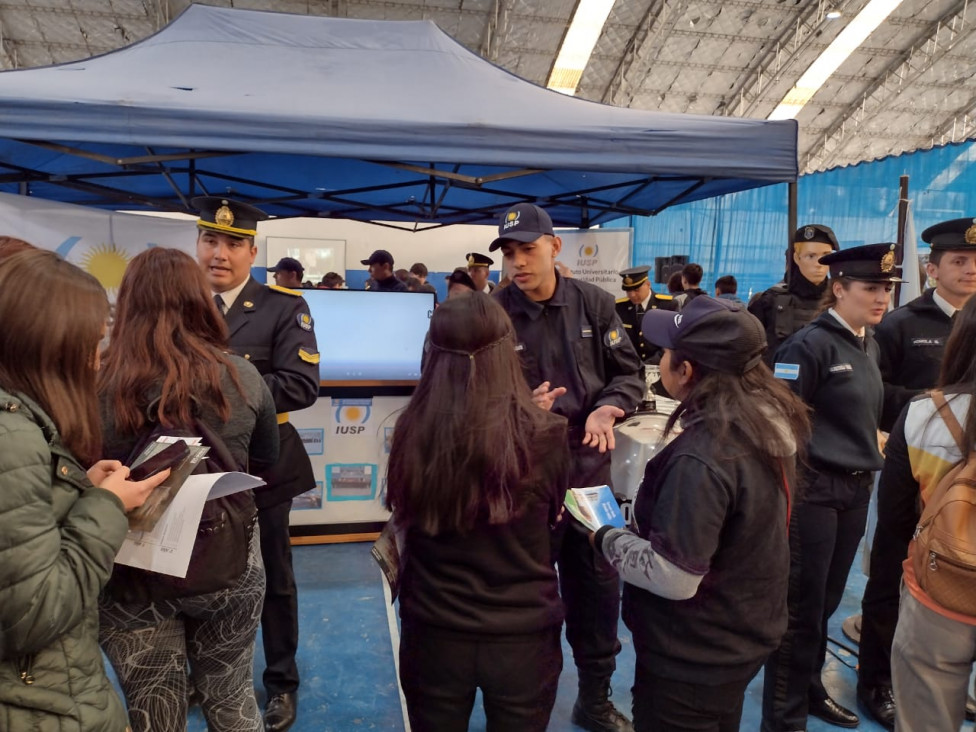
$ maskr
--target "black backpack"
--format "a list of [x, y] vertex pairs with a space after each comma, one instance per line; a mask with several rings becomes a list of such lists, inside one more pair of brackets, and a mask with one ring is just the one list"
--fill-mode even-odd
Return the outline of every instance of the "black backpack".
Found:
[[[180, 578], [124, 565], [116, 564], [105, 592], [111, 600], [126, 603], [149, 603], [207, 594], [232, 587], [245, 570], [257, 516], [257, 511], [252, 491], [247, 490], [207, 501], [204, 506], [186, 577]], [[193, 474], [242, 471], [221, 438], [203, 422], [195, 418], [185, 427], [172, 428], [153, 423], [137, 441], [126, 463], [131, 465], [147, 446], [162, 436], [199, 437], [202, 444], [210, 448], [206, 458], [197, 464]]]

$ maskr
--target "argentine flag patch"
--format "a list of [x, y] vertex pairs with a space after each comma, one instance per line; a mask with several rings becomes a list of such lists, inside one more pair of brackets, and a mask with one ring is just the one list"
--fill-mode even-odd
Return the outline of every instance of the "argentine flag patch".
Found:
[[788, 380], [797, 380], [799, 375], [799, 364], [781, 363], [775, 363], [774, 368], [774, 377], [779, 379]]

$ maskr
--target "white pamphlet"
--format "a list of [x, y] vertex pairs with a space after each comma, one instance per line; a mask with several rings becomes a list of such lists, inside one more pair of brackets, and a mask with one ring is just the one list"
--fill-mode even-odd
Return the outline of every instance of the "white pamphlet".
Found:
[[182, 578], [186, 576], [202, 513], [206, 501], [264, 485], [264, 481], [254, 476], [239, 472], [190, 475], [151, 531], [129, 531], [116, 557], [116, 563]]

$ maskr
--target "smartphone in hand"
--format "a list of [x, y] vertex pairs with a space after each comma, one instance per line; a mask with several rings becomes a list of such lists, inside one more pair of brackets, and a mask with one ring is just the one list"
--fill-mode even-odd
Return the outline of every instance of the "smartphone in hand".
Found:
[[129, 480], [134, 481], [144, 480], [168, 468], [173, 468], [179, 465], [189, 454], [189, 448], [185, 440], [178, 440], [130, 469]]

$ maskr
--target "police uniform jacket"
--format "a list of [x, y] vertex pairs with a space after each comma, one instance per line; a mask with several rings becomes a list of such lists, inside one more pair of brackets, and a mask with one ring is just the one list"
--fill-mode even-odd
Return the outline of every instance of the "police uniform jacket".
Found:
[[573, 278], [565, 279], [558, 274], [554, 296], [546, 303], [533, 302], [516, 286], [510, 286], [496, 291], [494, 296], [506, 311], [514, 324], [523, 372], [531, 389], [548, 380], [552, 388], [565, 387], [568, 392], [554, 401], [552, 411], [567, 417], [569, 424], [569, 442], [573, 459], [569, 484], [578, 487], [610, 482], [610, 451], [601, 455], [595, 448], [581, 446], [586, 419], [593, 410], [602, 405], [615, 405], [630, 414], [643, 397], [643, 386], [638, 374], [640, 362], [616, 312], [612, 296], [594, 285]]
[[[813, 470], [845, 474], [881, 469], [883, 461], [877, 444], [877, 430], [881, 413], [883, 394], [881, 375], [877, 364], [878, 347], [868, 328], [863, 347], [858, 338], [829, 312], [824, 312], [815, 320], [789, 338], [776, 352], [776, 373], [813, 410], [811, 439], [808, 448], [808, 461]], [[819, 497], [807, 495], [803, 499], [816, 504]]]
[[250, 278], [226, 315], [230, 333], [229, 342], [232, 350], [252, 363], [263, 377], [271, 392], [279, 418], [280, 456], [272, 468], [257, 473], [268, 484], [255, 492], [258, 508], [266, 508], [288, 500], [315, 487], [311, 463], [295, 428], [286, 421], [288, 412], [309, 407], [317, 400], [319, 383], [318, 352], [307, 302], [294, 291], [265, 286]]
[[[644, 311], [638, 314], [638, 307], [625, 297], [616, 300], [615, 306], [617, 314], [620, 318], [624, 328], [641, 361], [645, 363], [655, 364], [659, 363], [663, 350], [648, 343], [642, 338], [642, 322]], [[657, 309], [674, 310], [674, 305], [670, 296], [661, 295], [652, 291], [648, 303], [647, 310]]]
[[934, 290], [930, 289], [919, 297], [886, 315], [874, 332], [880, 351], [879, 364], [884, 384], [884, 406], [880, 429], [890, 431], [900, 412], [912, 397], [935, 386], [938, 380], [945, 344], [952, 329], [953, 321], [933, 299]]

